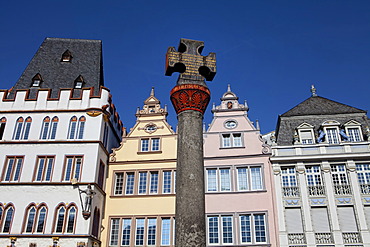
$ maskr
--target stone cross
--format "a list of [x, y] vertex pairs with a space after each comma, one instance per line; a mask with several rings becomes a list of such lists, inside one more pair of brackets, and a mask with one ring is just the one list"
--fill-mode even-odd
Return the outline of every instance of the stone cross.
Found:
[[181, 39], [178, 51], [175, 51], [174, 47], [170, 47], [167, 52], [166, 65], [166, 75], [172, 75], [173, 72], [180, 72], [176, 85], [171, 91], [171, 100], [178, 116], [178, 137], [177, 156], [176, 179], [176, 211], [175, 246], [197, 246], [206, 247], [206, 239], [205, 206], [204, 171], [203, 148], [203, 116], [210, 99], [210, 92], [204, 80], [212, 80], [216, 72], [216, 63], [215, 54], [211, 53], [207, 56], [202, 56], [201, 52], [204, 46], [203, 41], [198, 41], [185, 39]]

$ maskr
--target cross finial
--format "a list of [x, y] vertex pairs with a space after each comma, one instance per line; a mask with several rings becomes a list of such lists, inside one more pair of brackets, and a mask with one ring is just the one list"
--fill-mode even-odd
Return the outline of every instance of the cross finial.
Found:
[[208, 81], [212, 81], [216, 73], [216, 58], [215, 53], [210, 53], [206, 56], [202, 56], [201, 54], [204, 47], [204, 41], [199, 41], [187, 39], [181, 39], [177, 52], [174, 47], [169, 47], [167, 51], [166, 58], [166, 71], [165, 73], [167, 76], [171, 76], [173, 72], [180, 72], [177, 84], [194, 84], [205, 85], [204, 79]]
[[314, 85], [311, 85], [311, 89], [312, 97], [313, 97], [317, 96], [316, 91], [316, 89]]

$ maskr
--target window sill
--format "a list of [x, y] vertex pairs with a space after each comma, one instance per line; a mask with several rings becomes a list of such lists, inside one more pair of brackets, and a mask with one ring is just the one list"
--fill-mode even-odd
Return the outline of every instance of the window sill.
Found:
[[140, 151], [136, 153], [139, 155], [144, 154], [160, 154], [163, 152], [161, 151], [150, 151], [142, 152], [144, 151]]
[[242, 149], [246, 147], [244, 146], [240, 146], [236, 147], [221, 147], [218, 149]]
[[249, 193], [260, 193], [267, 192], [266, 188], [261, 190], [241, 191], [216, 191], [214, 192], [210, 191], [206, 191], [205, 194], [232, 194]]

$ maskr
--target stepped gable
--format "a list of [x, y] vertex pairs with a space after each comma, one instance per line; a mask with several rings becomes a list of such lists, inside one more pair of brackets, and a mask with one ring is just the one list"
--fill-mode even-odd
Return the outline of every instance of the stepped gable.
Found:
[[[63, 39], [65, 38], [46, 38], [38, 50], [9, 94], [8, 98], [13, 98], [16, 90], [20, 90], [29, 89], [28, 99], [35, 99], [39, 89], [47, 89], [51, 90], [50, 98], [57, 98], [59, 93], [59, 89], [74, 88], [73, 97], [80, 97], [81, 92], [81, 88], [89, 88], [94, 87], [94, 97], [99, 95], [100, 86], [104, 86], [103, 76], [102, 53], [102, 40]], [[40, 80], [39, 86], [35, 86], [32, 81], [36, 78]], [[77, 82], [81, 82], [79, 86], [75, 86]]]
[[312, 96], [285, 113], [280, 116], [285, 117], [295, 116], [314, 115], [330, 115], [337, 114], [358, 113], [366, 113], [366, 111], [353, 107], [337, 102], [328, 99], [323, 97], [317, 96]]

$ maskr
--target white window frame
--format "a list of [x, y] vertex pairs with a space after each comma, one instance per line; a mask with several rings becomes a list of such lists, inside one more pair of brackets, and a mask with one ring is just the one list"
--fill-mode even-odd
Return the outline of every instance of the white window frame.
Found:
[[[151, 138], [141, 138], [139, 143], [140, 145], [139, 149], [141, 153], [156, 152], [160, 152], [161, 150], [161, 138], [159, 137], [153, 137]], [[144, 143], [147, 142], [147, 145], [144, 146]], [[158, 144], [155, 144], [156, 141], [158, 141]]]
[[340, 144], [341, 142], [340, 131], [339, 127], [340, 123], [337, 121], [333, 120], [330, 120], [326, 121], [322, 124], [323, 130], [325, 134], [325, 143], [332, 144]]
[[[361, 125], [359, 122], [352, 120], [344, 124], [344, 126], [346, 134], [348, 137], [349, 138], [348, 141], [353, 142], [359, 142], [363, 141], [363, 135], [361, 127]], [[353, 132], [351, 131], [349, 131], [353, 129], [358, 131], [358, 136]]]
[[[231, 132], [229, 133], [224, 133], [220, 134], [220, 138], [221, 148], [237, 148], [244, 147], [243, 133], [241, 132]], [[227, 138], [230, 141], [226, 142]]]
[[[314, 126], [310, 124], [306, 123], [303, 123], [297, 127], [298, 134], [299, 136], [299, 140], [300, 144], [308, 145], [312, 144], [316, 144], [315, 143]], [[312, 139], [303, 139], [304, 135], [302, 134], [305, 132], [310, 132], [311, 138]]]
[[[206, 189], [208, 193], [219, 192], [229, 192], [233, 191], [232, 184], [232, 168], [230, 167], [212, 167], [208, 168], [207, 166], [206, 171]], [[210, 170], [217, 172], [215, 173], [216, 177], [216, 190], [209, 190], [210, 186], [209, 181], [210, 177], [209, 176], [209, 171], [212, 171]], [[223, 170], [228, 170], [228, 185], [224, 183], [223, 182], [223, 178], [222, 174], [221, 174]], [[225, 189], [224, 190], [223, 186], [226, 185]], [[228, 186], [228, 190], [227, 188]]]
[[[235, 174], [236, 182], [236, 191], [258, 191], [265, 190], [264, 179], [264, 175], [263, 166], [261, 165], [242, 165], [240, 166], [236, 166], [235, 169], [236, 176]], [[240, 182], [239, 169], [246, 169], [247, 183], [247, 189], [240, 189]], [[255, 182], [258, 182], [253, 178], [252, 173], [252, 169], [254, 168], [259, 168], [260, 172], [260, 177], [259, 181], [260, 183], [259, 188], [253, 187], [255, 186]]]

